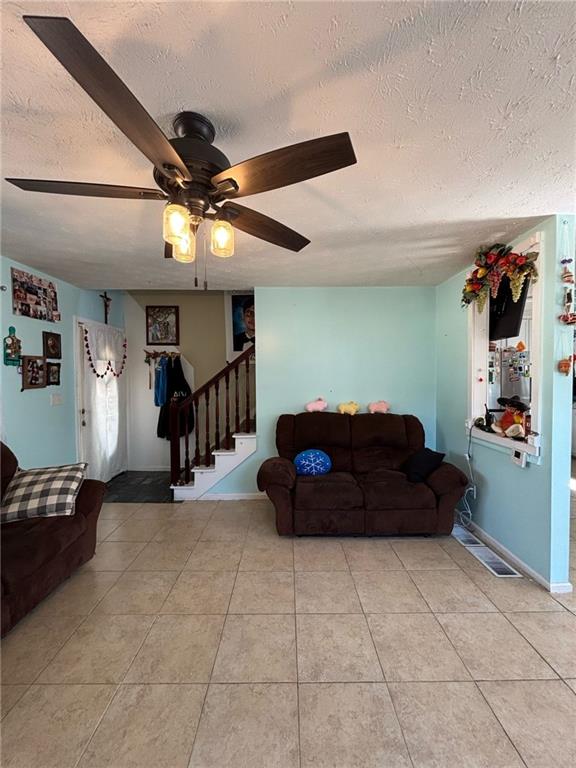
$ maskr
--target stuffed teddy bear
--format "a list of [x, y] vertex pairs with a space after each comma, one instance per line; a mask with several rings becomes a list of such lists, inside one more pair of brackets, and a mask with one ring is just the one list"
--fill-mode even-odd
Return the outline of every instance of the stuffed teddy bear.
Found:
[[343, 414], [355, 415], [359, 410], [361, 405], [354, 401], [350, 401], [345, 403], [340, 403], [338, 406], [338, 413]]

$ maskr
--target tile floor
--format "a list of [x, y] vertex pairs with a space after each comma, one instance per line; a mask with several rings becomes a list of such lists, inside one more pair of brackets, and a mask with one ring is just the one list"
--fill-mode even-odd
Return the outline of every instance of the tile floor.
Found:
[[169, 504], [109, 503], [102, 508], [97, 555], [14, 629], [2, 643], [2, 768], [517, 768], [574, 768], [576, 764], [576, 598], [572, 595], [552, 597], [531, 581], [495, 579], [453, 539], [279, 539], [274, 530], [272, 508], [266, 501]]

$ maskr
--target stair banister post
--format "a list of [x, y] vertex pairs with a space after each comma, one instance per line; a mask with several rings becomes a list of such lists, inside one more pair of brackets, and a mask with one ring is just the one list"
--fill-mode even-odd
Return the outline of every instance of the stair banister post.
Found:
[[230, 450], [231, 446], [230, 414], [230, 375], [227, 369], [225, 376], [225, 444], [226, 450]]
[[245, 372], [246, 400], [246, 418], [245, 420], [246, 424], [245, 428], [245, 432], [249, 433], [250, 431], [250, 389], [250, 361], [248, 356], [245, 361]]

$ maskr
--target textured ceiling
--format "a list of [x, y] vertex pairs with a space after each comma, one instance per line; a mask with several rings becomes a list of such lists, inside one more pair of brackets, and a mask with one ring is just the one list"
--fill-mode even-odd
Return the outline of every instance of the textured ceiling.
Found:
[[[467, 265], [475, 248], [484, 241], [511, 238], [544, 214], [575, 211], [576, 4], [569, 2], [519, 2], [353, 3], [138, 2], [2, 3], [2, 175], [153, 186], [150, 165], [90, 100], [21, 20], [22, 13], [68, 15], [115, 69], [169, 136], [174, 112], [187, 108], [207, 114], [217, 126], [216, 142], [233, 163], [280, 146], [339, 131], [350, 131], [359, 164], [299, 185], [241, 200], [304, 233], [313, 243], [297, 255], [239, 233], [236, 256], [226, 261], [209, 256], [208, 275], [211, 288], [235, 289], [257, 285], [375, 285], [436, 284]], [[161, 203], [28, 194], [2, 181], [2, 253], [85, 287], [134, 288], [192, 288], [194, 268], [162, 259]]]

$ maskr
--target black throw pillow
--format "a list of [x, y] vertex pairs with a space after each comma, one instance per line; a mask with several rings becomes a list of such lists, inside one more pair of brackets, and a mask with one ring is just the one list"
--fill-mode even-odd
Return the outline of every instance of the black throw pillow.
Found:
[[428, 476], [442, 464], [445, 454], [434, 451], [428, 448], [423, 448], [418, 451], [407, 459], [402, 466], [402, 470], [406, 473], [408, 481], [414, 483], [425, 482]]

